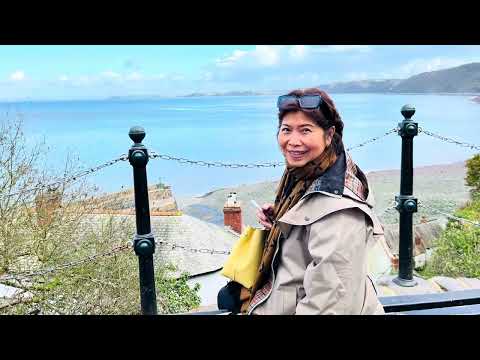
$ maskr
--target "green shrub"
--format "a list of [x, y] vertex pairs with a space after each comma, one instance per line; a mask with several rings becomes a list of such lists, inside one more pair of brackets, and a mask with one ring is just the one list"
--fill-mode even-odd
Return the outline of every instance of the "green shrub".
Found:
[[[467, 223], [462, 224], [455, 220], [450, 220], [446, 229], [435, 243], [435, 249], [431, 260], [427, 265], [422, 275], [429, 277], [438, 275], [456, 277], [473, 277], [480, 278], [480, 227]], [[455, 216], [476, 222], [480, 222], [480, 201], [476, 195], [473, 200], [464, 207], [455, 212]]]
[[189, 278], [187, 273], [183, 273], [180, 277], [176, 278], [173, 277], [169, 274], [177, 269], [173, 266], [168, 266], [156, 273], [156, 286], [158, 309], [158, 313], [166, 313], [170, 314], [175, 313], [185, 312], [200, 305], [201, 300], [197, 293], [200, 287], [198, 283], [191, 289], [187, 282]]
[[[470, 223], [453, 220], [448, 221], [446, 229], [441, 236], [434, 244], [434, 252], [432, 258], [423, 271], [420, 274], [427, 277], [436, 276], [465, 277], [480, 278], [480, 227]], [[477, 154], [467, 161], [466, 165], [467, 169], [466, 184], [472, 187], [471, 194], [471, 200], [463, 207], [455, 211], [454, 216], [475, 222], [480, 224], [480, 154]]]
[[466, 163], [467, 171], [467, 175], [465, 179], [467, 185], [473, 187], [472, 191], [477, 193], [480, 192], [480, 154], [478, 154], [469, 159]]

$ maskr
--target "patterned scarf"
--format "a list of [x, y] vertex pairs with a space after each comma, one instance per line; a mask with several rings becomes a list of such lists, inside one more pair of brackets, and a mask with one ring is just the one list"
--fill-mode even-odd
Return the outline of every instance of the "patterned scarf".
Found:
[[246, 312], [255, 292], [263, 286], [271, 270], [271, 265], [281, 231], [277, 223], [278, 220], [300, 200], [315, 179], [322, 175], [329, 167], [335, 163], [337, 156], [333, 146], [329, 146], [319, 157], [311, 161], [301, 168], [287, 167], [279, 183], [275, 199], [273, 217], [275, 220], [266, 240], [260, 265], [255, 283], [251, 289], [242, 288], [240, 299], [242, 302], [241, 311]]

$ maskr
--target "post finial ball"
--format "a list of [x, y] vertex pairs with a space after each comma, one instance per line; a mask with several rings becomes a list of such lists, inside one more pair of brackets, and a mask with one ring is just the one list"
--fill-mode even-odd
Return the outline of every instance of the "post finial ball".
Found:
[[405, 104], [401, 109], [401, 113], [404, 117], [405, 119], [409, 120], [415, 113], [415, 108], [413, 105]]
[[146, 134], [144, 128], [140, 126], [135, 126], [131, 127], [129, 132], [129, 136], [131, 139], [133, 141], [138, 144], [139, 143], [141, 143], [143, 139], [144, 139]]

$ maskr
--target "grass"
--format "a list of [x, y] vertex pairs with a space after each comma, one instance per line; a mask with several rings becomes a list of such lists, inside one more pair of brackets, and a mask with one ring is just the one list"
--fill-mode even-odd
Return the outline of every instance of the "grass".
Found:
[[[460, 223], [452, 219], [448, 224], [446, 229], [438, 240], [434, 243], [435, 250], [431, 260], [424, 269], [421, 274], [427, 278], [440, 275], [454, 277], [463, 277], [480, 278], [480, 227], [467, 223]], [[465, 206], [455, 212], [455, 216], [461, 217], [476, 222], [480, 222], [480, 196], [474, 195], [473, 199]]]

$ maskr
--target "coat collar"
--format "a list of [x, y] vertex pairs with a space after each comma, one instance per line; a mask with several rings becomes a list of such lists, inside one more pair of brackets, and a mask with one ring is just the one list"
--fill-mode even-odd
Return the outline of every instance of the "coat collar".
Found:
[[[378, 219], [373, 213], [374, 199], [371, 189], [368, 193], [367, 199], [362, 199], [353, 191], [345, 185], [345, 179], [348, 169], [347, 162], [349, 162], [351, 167], [353, 163], [347, 152], [343, 151], [338, 155], [337, 160], [325, 173], [314, 181], [297, 204], [279, 219], [279, 224], [281, 231], [287, 235], [292, 225], [307, 225], [333, 212], [349, 208], [359, 208], [372, 218], [375, 233], [383, 233], [383, 230]], [[359, 171], [364, 178], [369, 189], [371, 188], [366, 177], [363, 172]]]
[[343, 195], [344, 189], [346, 166], [346, 160], [345, 151], [342, 151], [337, 157], [337, 159], [332, 166], [325, 171], [326, 172], [313, 181], [303, 197], [306, 197], [315, 192], [321, 192], [336, 197], [340, 197]]
[[321, 176], [314, 180], [301, 199], [302, 200], [310, 196], [315, 193], [320, 193], [331, 197], [338, 198], [345, 196], [366, 204], [371, 207], [375, 206], [372, 192], [368, 180], [361, 170], [358, 168], [358, 176], [363, 177], [369, 189], [367, 198], [363, 199], [359, 196], [351, 189], [346, 186], [345, 181], [347, 171], [349, 171], [349, 166], [356, 166], [348, 153], [344, 150], [342, 150], [334, 164]]

